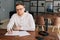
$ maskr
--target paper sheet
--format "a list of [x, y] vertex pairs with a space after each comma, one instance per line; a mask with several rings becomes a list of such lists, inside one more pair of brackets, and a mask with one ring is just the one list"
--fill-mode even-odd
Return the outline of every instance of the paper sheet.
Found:
[[11, 34], [6, 33], [5, 35], [8, 36], [24, 36], [31, 35], [26, 31], [13, 31], [13, 33]]
[[60, 34], [57, 34], [57, 35], [59, 39], [60, 40]]

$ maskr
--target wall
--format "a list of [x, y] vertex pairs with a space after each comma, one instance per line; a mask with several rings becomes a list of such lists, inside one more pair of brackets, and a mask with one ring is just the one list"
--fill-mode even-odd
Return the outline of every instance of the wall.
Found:
[[9, 12], [13, 10], [14, 10], [14, 0], [0, 0], [0, 22], [2, 20], [9, 19]]

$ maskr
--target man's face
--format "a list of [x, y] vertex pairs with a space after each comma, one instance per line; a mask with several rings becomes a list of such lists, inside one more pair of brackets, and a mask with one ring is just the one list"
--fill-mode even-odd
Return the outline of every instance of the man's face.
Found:
[[23, 14], [25, 10], [24, 6], [22, 5], [18, 5], [17, 7], [16, 5], [16, 10], [18, 15], [20, 16], [23, 15]]

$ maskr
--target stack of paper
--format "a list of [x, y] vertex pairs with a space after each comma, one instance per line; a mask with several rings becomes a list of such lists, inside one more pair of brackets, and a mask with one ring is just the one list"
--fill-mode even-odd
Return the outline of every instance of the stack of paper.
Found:
[[16, 35], [20, 36], [24, 36], [31, 35], [26, 31], [13, 31], [12, 34], [5, 33], [7, 34], [4, 35], [9, 36], [18, 36]]

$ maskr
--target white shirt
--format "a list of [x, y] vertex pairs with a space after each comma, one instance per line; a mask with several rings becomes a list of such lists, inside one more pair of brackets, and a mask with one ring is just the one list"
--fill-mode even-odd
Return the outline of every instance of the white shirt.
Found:
[[15, 15], [14, 13], [10, 20], [9, 24], [7, 26], [7, 30], [13, 29], [12, 28], [14, 24], [18, 27], [21, 26], [21, 30], [26, 30], [31, 31], [35, 31], [35, 23], [32, 15], [26, 12], [27, 13], [25, 13], [21, 16], [20, 16], [16, 13]]

